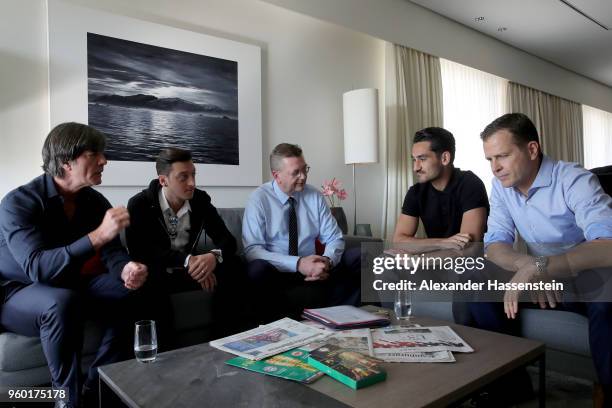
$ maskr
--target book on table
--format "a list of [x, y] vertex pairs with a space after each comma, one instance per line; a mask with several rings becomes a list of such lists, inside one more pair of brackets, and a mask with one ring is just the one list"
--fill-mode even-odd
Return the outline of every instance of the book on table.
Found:
[[378, 327], [390, 325], [390, 321], [388, 317], [380, 316], [375, 314], [353, 306], [344, 305], [338, 306], [314, 309], [304, 309], [303, 316], [308, 319], [319, 322], [328, 327], [336, 329], [351, 329], [365, 327]]
[[308, 364], [321, 371], [342, 383], [354, 389], [362, 388], [376, 383], [385, 380], [387, 375], [385, 370], [381, 365], [379, 360], [363, 354], [354, 351], [350, 351], [331, 344], [326, 344], [314, 350], [312, 350], [308, 358]]

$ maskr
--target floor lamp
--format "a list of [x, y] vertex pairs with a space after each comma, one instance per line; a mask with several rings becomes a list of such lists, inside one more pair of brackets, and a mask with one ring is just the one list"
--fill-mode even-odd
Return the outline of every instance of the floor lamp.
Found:
[[353, 234], [358, 236], [357, 217], [357, 195], [355, 177], [355, 164], [366, 163], [376, 163], [378, 159], [378, 90], [370, 88], [349, 91], [343, 94], [344, 151], [345, 164], [352, 164], [354, 207], [354, 229]]

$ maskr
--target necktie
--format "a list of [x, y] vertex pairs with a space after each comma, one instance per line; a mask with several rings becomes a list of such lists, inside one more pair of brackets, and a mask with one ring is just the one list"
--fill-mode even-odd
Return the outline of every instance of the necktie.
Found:
[[295, 200], [292, 196], [289, 199], [290, 206], [289, 213], [289, 247], [288, 251], [289, 255], [298, 256], [298, 231], [297, 216], [295, 208]]

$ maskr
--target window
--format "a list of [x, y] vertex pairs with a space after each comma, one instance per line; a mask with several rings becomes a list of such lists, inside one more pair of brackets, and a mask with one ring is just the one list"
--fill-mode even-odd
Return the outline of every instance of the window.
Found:
[[456, 151], [455, 166], [465, 170], [472, 170], [484, 183], [488, 193], [490, 193], [492, 176], [489, 164], [484, 157], [480, 134], [486, 125], [507, 112], [506, 99], [507, 80], [448, 60], [440, 59], [443, 94], [444, 128], [450, 131], [455, 136], [456, 144]]
[[589, 169], [603, 166], [612, 165], [612, 113], [597, 109], [586, 105], [582, 105], [583, 115], [584, 158], [585, 168]]

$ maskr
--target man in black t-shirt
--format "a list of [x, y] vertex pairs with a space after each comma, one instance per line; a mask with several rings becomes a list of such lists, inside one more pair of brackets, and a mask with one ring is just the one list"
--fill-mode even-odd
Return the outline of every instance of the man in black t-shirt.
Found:
[[[485, 230], [489, 206], [487, 194], [483, 183], [472, 171], [463, 171], [453, 166], [455, 151], [455, 141], [452, 133], [440, 127], [429, 127], [415, 133], [412, 150], [413, 169], [419, 181], [407, 191], [395, 231], [393, 242], [409, 242], [415, 250], [425, 252], [446, 249], [462, 249], [471, 241], [482, 241]], [[428, 238], [415, 238], [420, 220], [423, 224]]]

